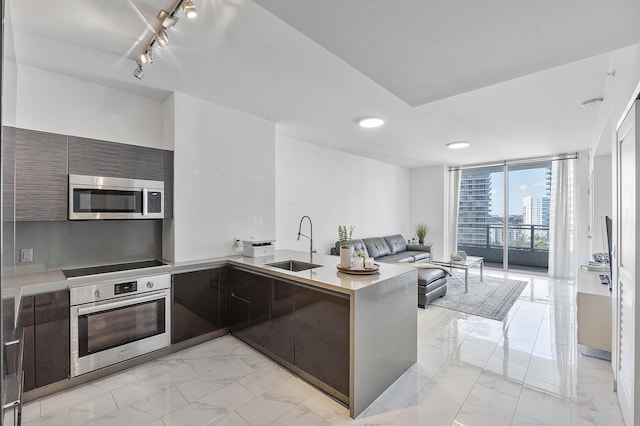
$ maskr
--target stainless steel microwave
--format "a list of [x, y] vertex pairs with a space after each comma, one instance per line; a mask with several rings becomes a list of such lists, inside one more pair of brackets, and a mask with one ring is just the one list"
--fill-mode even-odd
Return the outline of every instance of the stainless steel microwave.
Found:
[[162, 219], [164, 215], [164, 182], [158, 181], [78, 175], [69, 174], [69, 220], [123, 219]]

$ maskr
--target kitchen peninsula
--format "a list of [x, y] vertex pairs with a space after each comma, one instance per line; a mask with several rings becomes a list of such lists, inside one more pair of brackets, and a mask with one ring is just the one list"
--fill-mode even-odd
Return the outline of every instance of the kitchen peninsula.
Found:
[[[311, 263], [322, 266], [298, 272], [290, 271], [267, 265], [290, 260], [309, 262], [309, 254], [295, 251], [282, 250], [271, 256], [257, 258], [241, 257], [230, 258], [231, 268], [237, 270], [236, 277], [257, 274], [258, 277], [273, 278], [270, 298], [272, 307], [294, 292], [313, 299], [313, 293], [321, 292], [338, 299], [342, 297], [344, 302], [342, 311], [346, 317], [348, 333], [344, 332], [348, 347], [348, 383], [344, 392], [334, 392], [313, 379], [295, 366], [305, 357], [297, 354], [305, 349], [298, 340], [304, 340], [314, 333], [307, 327], [297, 325], [304, 313], [295, 315], [294, 333], [299, 330], [302, 336], [295, 338], [294, 363], [291, 362], [290, 350], [272, 357], [336, 398], [348, 404], [351, 417], [355, 418], [417, 361], [417, 289], [417, 271], [412, 268], [388, 264], [381, 265], [379, 272], [371, 275], [351, 275], [340, 272], [335, 268], [340, 259], [334, 256], [314, 254]], [[234, 292], [242, 289], [236, 286], [248, 287], [246, 279], [232, 278], [230, 293], [230, 325], [232, 334], [255, 347], [256, 340], [265, 337], [264, 327], [259, 323], [255, 333], [244, 333], [245, 328], [234, 330], [233, 321]], [[326, 331], [308, 346], [314, 353], [333, 352], [331, 348], [323, 348], [319, 342], [340, 346], [340, 330], [328, 330], [336, 332], [336, 339], [326, 338], [331, 334]], [[329, 327], [339, 327], [340, 307], [328, 300], [323, 300], [324, 305], [315, 307], [316, 311], [324, 310]], [[276, 350], [283, 351], [282, 332], [276, 342]], [[332, 362], [340, 358], [340, 353], [327, 353]], [[275, 312], [270, 311], [271, 320], [283, 318]], [[305, 306], [305, 302], [298, 297], [297, 303]], [[296, 313], [304, 310], [295, 305]], [[314, 309], [313, 303], [309, 303], [309, 309]], [[327, 372], [328, 377], [337, 372]], [[317, 321], [317, 316], [308, 322]], [[258, 342], [259, 350], [264, 347]], [[258, 285], [264, 287], [262, 280]]]
[[[15, 276], [18, 300], [24, 297], [101, 282], [116, 283], [133, 280], [142, 275], [152, 276], [171, 273], [175, 285], [178, 277], [209, 270], [228, 270], [228, 284], [223, 284], [219, 291], [220, 303], [225, 305], [223, 326], [227, 325], [232, 335], [255, 348], [349, 407], [351, 417], [357, 417], [396, 380], [417, 361], [417, 273], [415, 269], [384, 263], [377, 273], [369, 275], [350, 275], [337, 271], [338, 257], [314, 254], [312, 262], [316, 267], [296, 272], [269, 265], [288, 261], [309, 262], [309, 253], [278, 249], [273, 256], [257, 257], [233, 256], [180, 262], [138, 270], [122, 271], [66, 279], [60, 270]], [[154, 353], [160, 356], [184, 346], [173, 346]], [[65, 384], [57, 381], [60, 390], [71, 385], [77, 379], [71, 379]], [[86, 376], [99, 377], [100, 370]], [[171, 321], [179, 321], [178, 316], [171, 314]], [[226, 328], [221, 328], [217, 335], [226, 334]], [[118, 371], [115, 365], [107, 369], [111, 372]]]

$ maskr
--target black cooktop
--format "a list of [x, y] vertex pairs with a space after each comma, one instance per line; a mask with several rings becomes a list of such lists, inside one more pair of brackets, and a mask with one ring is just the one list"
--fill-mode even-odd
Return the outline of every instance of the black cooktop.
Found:
[[167, 264], [157, 260], [148, 260], [146, 261], [132, 262], [126, 263], [106, 265], [73, 269], [63, 270], [63, 272], [66, 278], [78, 277], [83, 276], [99, 274], [113, 272], [147, 268], [150, 267], [163, 266]]

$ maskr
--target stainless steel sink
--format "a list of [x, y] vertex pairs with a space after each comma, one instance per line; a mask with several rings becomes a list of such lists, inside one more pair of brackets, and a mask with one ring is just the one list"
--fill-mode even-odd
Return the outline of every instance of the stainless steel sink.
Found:
[[265, 266], [269, 266], [286, 270], [297, 272], [315, 268], [323, 266], [319, 265], [300, 261], [294, 260], [287, 260], [285, 261], [277, 262], [273, 263], [265, 264]]

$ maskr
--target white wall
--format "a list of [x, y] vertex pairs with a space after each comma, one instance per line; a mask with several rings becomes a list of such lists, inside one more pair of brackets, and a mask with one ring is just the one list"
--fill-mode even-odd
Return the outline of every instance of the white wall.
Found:
[[609, 69], [615, 72], [615, 76], [607, 77], [605, 81], [603, 102], [599, 109], [598, 118], [595, 124], [591, 143], [591, 147], [596, 156], [611, 154], [611, 145], [615, 139], [615, 133], [616, 127], [630, 101], [633, 94], [640, 81], [640, 43], [617, 51], [613, 55]]
[[182, 261], [230, 255], [234, 237], [265, 239], [275, 239], [275, 124], [253, 116], [181, 94], [176, 93], [173, 100], [174, 118], [174, 219], [175, 261]]
[[606, 155], [604, 156], [598, 156], [593, 158], [592, 184], [593, 214], [591, 236], [591, 253], [602, 252], [607, 252], [606, 239], [606, 231], [604, 227], [604, 216], [612, 216], [612, 164], [612, 155]]
[[17, 98], [8, 102], [15, 101], [15, 113], [3, 116], [3, 124], [22, 128], [144, 146], [171, 150], [174, 146], [165, 144], [163, 137], [163, 102], [158, 100], [46, 71], [22, 64], [15, 64], [17, 76], [12, 73], [6, 76], [5, 87], [15, 87], [15, 93], [7, 92]]
[[[409, 169], [396, 166], [278, 135], [276, 141], [276, 247], [305, 251], [310, 247], [307, 239], [296, 240], [300, 220], [303, 215], [309, 215], [313, 222], [314, 245], [317, 252], [327, 254], [337, 239], [337, 225], [355, 225], [353, 238], [362, 238], [400, 233], [408, 238], [413, 232], [409, 219]], [[302, 233], [308, 234], [308, 224], [305, 220]]]
[[410, 170], [410, 222], [412, 231], [416, 224], [423, 222], [427, 224], [430, 229], [426, 238], [426, 242], [433, 244], [432, 249], [436, 256], [445, 256], [445, 244], [447, 204], [447, 192], [448, 172], [446, 166], [434, 166], [414, 169]]

